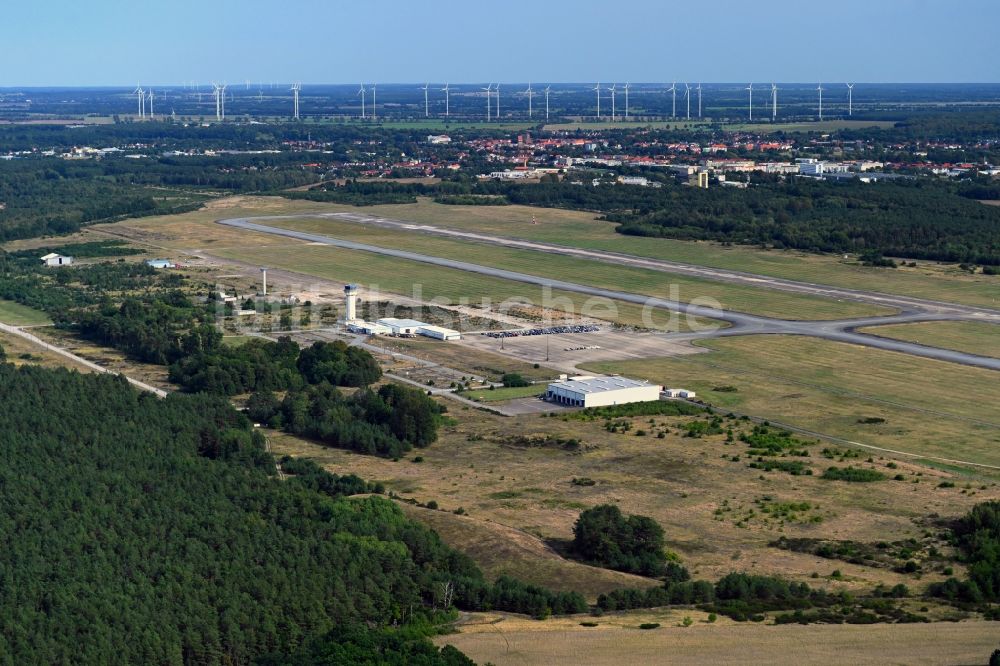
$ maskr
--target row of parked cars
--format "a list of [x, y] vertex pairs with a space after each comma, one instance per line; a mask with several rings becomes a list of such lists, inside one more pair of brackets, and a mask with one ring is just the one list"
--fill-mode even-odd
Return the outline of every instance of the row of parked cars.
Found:
[[482, 335], [493, 338], [509, 338], [527, 336], [572, 333], [587, 333], [599, 331], [599, 327], [595, 325], [562, 325], [560, 326], [504, 331], [497, 331], [483, 332]]

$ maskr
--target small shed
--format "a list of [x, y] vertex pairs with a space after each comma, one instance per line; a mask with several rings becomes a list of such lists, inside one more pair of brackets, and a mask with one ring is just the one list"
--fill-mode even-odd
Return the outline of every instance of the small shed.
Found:
[[63, 266], [72, 265], [74, 257], [61, 255], [56, 253], [50, 253], [41, 257], [41, 261], [47, 266]]

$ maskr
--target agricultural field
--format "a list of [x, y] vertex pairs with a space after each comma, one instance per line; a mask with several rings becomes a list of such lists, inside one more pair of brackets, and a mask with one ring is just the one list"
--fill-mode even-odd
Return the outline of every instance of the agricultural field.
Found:
[[52, 323], [48, 316], [44, 313], [12, 301], [0, 300], [0, 323], [16, 326], [30, 326], [49, 325]]
[[[454, 645], [479, 663], [514, 663], [574, 666], [583, 663], [596, 666], [618, 666], [623, 663], [623, 645], [627, 645], [627, 664], [656, 665], [665, 663], [665, 655], [669, 655], [669, 662], [735, 665], [795, 662], [804, 665], [847, 664], [873, 666], [888, 664], [984, 664], [997, 645], [995, 622], [873, 625], [788, 625], [763, 627], [718, 620], [711, 624], [704, 613], [672, 610], [655, 612], [633, 612], [596, 618], [573, 616], [539, 623], [504, 614], [474, 614], [456, 627], [460, 633], [439, 637], [437, 643]], [[653, 630], [640, 630], [640, 624], [660, 624]], [[686, 616], [692, 620], [692, 626], [682, 626]], [[584, 621], [597, 626], [583, 626]]]
[[810, 254], [793, 250], [767, 250], [746, 246], [725, 246], [713, 242], [633, 237], [617, 234], [613, 223], [599, 220], [591, 213], [524, 206], [463, 206], [438, 204], [428, 199], [421, 199], [415, 204], [380, 205], [361, 208], [341, 205], [328, 205], [325, 210], [333, 212], [353, 212], [458, 229], [600, 250], [612, 251], [712, 267], [743, 271], [781, 278], [989, 307], [996, 307], [1000, 277], [965, 272], [956, 265], [919, 262], [917, 266], [885, 269], [860, 266], [855, 259], [845, 260], [839, 256]]
[[832, 119], [834, 120], [812, 121], [814, 122], [772, 123], [763, 124], [759, 123], [749, 124], [744, 123], [726, 124], [725, 129], [729, 131], [747, 131], [771, 133], [776, 132], [796, 133], [811, 132], [830, 132], [847, 129], [857, 129], [876, 128], [883, 129], [892, 128], [896, 123], [892, 121], [866, 120]]
[[891, 309], [861, 303], [803, 296], [791, 293], [715, 282], [638, 268], [627, 267], [528, 250], [513, 249], [380, 228], [326, 219], [273, 220], [273, 226], [327, 235], [337, 238], [497, 267], [554, 279], [566, 279], [604, 288], [620, 290], [663, 298], [671, 298], [674, 288], [683, 302], [698, 298], [712, 298], [724, 308], [778, 318], [811, 319], [831, 319], [890, 314]]
[[994, 357], [1000, 356], [1000, 326], [983, 322], [967, 321], [960, 322], [941, 321], [859, 328], [860, 332], [980, 355]]
[[622, 374], [697, 391], [700, 398], [724, 410], [730, 409], [875, 447], [881, 447], [919, 457], [1000, 466], [1000, 422], [984, 405], [1000, 404], [1000, 392], [994, 372], [891, 352], [810, 338], [762, 336], [749, 336], [698, 342], [712, 353], [670, 358], [595, 363], [583, 366], [591, 371]]

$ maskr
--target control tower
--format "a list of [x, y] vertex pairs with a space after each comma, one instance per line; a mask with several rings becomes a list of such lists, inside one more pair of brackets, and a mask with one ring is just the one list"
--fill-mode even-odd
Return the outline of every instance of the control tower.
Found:
[[354, 284], [348, 284], [344, 287], [345, 301], [345, 323], [350, 323], [358, 320], [356, 307], [358, 292], [358, 285]]

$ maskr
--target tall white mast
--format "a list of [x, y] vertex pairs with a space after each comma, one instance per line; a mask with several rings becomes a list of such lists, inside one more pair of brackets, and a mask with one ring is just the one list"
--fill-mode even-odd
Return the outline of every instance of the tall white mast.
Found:
[[818, 109], [819, 113], [819, 120], [822, 121], [823, 119], [822, 95], [823, 90], [821, 82], [817, 87], [819, 98], [819, 105]]
[[450, 84], [446, 83], [445, 87], [440, 90], [445, 92], [446, 104], [446, 111], [445, 115], [447, 118], [450, 114]]
[[362, 82], [358, 93], [361, 98], [361, 117], [363, 120], [366, 116], [366, 110], [365, 103], [367, 90]]
[[629, 117], [629, 95], [630, 83], [626, 82], [623, 88], [625, 96], [625, 108], [624, 117], [627, 121]]
[[544, 91], [545, 97], [545, 108], [546, 120], [550, 119], [549, 118], [549, 100], [550, 86], [546, 86]]
[[601, 85], [599, 81], [594, 89], [597, 94], [597, 119], [599, 120], [601, 117], [601, 104], [600, 106], [601, 98]]
[[422, 89], [424, 93], [425, 103], [425, 118], [429, 117], [429, 100], [428, 95], [429, 83], [425, 83]]
[[775, 83], [772, 83], [771, 89], [772, 93], [772, 120], [776, 120], [777, 110], [777, 93], [778, 89]]
[[753, 90], [751, 82], [746, 89], [748, 91], [749, 109], [749, 120], [752, 121], [752, 92]]
[[852, 94], [854, 83], [847, 83], [846, 85], [848, 89], [848, 115], [852, 117]]

